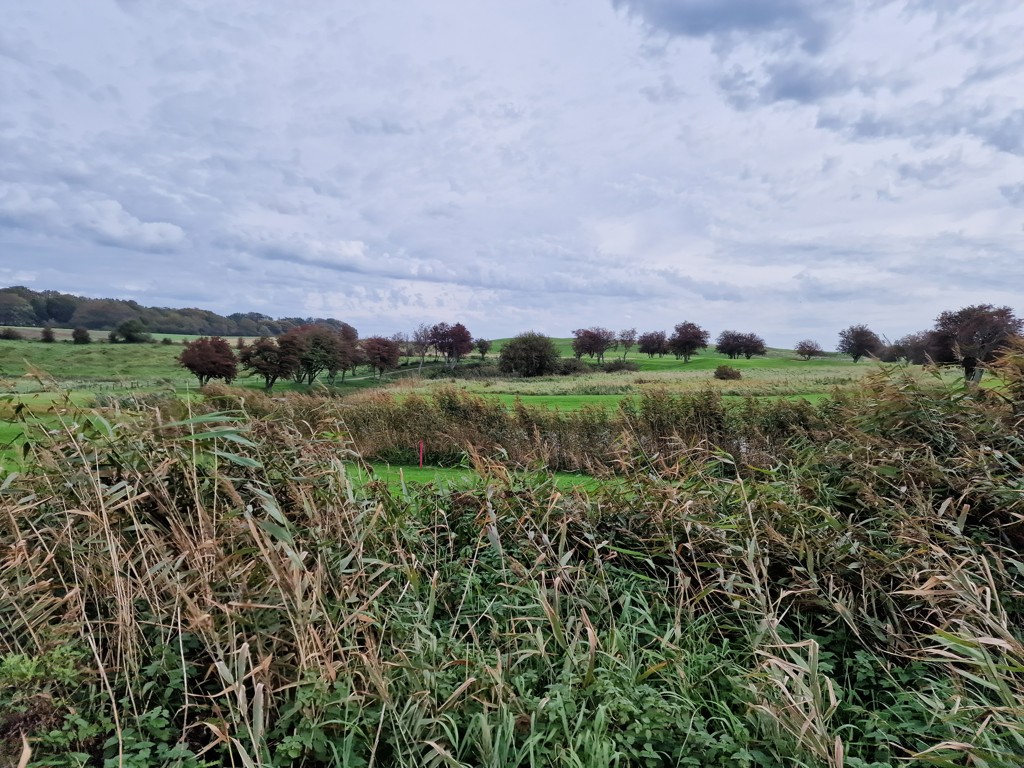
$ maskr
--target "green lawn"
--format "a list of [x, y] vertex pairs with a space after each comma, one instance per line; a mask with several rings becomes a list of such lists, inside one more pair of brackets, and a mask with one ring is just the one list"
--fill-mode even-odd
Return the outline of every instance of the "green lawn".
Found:
[[[473, 469], [464, 467], [452, 467], [393, 465], [375, 462], [372, 466], [374, 478], [382, 481], [394, 490], [401, 490], [403, 486], [431, 484], [448, 487], [475, 483], [478, 479], [478, 475]], [[595, 490], [601, 485], [602, 480], [592, 476], [568, 473], [543, 473], [514, 473], [514, 475], [527, 479], [552, 477], [560, 490], [567, 491], [578, 487], [588, 490]], [[371, 480], [359, 467], [350, 465], [349, 471], [359, 484]]]

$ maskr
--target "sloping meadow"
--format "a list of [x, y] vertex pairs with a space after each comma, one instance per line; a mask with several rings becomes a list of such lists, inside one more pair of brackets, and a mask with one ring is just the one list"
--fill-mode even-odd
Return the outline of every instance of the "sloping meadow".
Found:
[[[654, 394], [618, 413], [551, 414], [496, 406], [452, 391], [429, 398], [277, 399], [210, 390], [207, 414], [153, 410], [115, 424], [93, 414], [33, 440], [33, 463], [0, 481], [0, 763], [46, 766], [757, 766], [1020, 765], [1024, 751], [1024, 650], [1021, 644], [1024, 528], [1024, 438], [1018, 394], [923, 385], [897, 373], [870, 380], [857, 395], [823, 403], [723, 405], [716, 396]], [[472, 461], [480, 481], [454, 490], [424, 486], [397, 493], [382, 483], [354, 483], [349, 467], [367, 457], [411, 458], [419, 440], [427, 441], [430, 459]], [[611, 477], [598, 491], [561, 491], [553, 482], [510, 474], [510, 465], [544, 466]]]

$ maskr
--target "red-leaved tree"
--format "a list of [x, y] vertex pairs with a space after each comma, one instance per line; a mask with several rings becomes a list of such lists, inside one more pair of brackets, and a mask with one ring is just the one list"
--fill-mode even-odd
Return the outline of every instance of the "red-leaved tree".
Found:
[[205, 386], [211, 379], [223, 379], [229, 384], [237, 375], [237, 361], [229, 343], [221, 337], [203, 337], [187, 343], [178, 358], [179, 365], [187, 369], [199, 379], [200, 386]]
[[667, 342], [669, 350], [674, 354], [677, 359], [682, 358], [688, 363], [691, 357], [707, 347], [709, 343], [709, 333], [697, 324], [688, 321], [676, 325], [673, 333]]

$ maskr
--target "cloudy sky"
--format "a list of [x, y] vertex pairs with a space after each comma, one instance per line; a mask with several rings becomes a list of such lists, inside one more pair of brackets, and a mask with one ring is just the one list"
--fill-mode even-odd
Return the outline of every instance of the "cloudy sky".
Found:
[[560, 336], [587, 324], [655, 330], [691, 319], [711, 329], [756, 330], [777, 346], [810, 336], [831, 347], [840, 328], [862, 321], [892, 338], [929, 325], [939, 311], [982, 302], [1024, 307], [1024, 10], [1019, 0], [375, 0], [371, 3], [336, 0], [11, 0], [0, 28], [0, 284], [136, 299], [145, 304], [344, 318], [365, 334], [412, 329], [418, 322], [463, 321], [476, 335], [498, 337], [532, 328]]

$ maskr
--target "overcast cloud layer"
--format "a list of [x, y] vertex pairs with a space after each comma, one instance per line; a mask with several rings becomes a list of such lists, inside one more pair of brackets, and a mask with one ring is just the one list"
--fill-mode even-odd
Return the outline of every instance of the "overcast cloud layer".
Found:
[[285, 315], [331, 315], [352, 322], [363, 334], [412, 329], [418, 322], [462, 321], [478, 336], [504, 336], [532, 328], [560, 336], [587, 324], [657, 330], [690, 319], [708, 327], [758, 331], [776, 346], [809, 336], [831, 347], [840, 328], [860, 321], [891, 337], [928, 326], [939, 311], [982, 301], [1024, 309], [1024, 12], [1018, 0], [833, 0], [459, 0], [347, 2], [33, 0], [6, 4], [0, 42], [0, 282], [156, 304]]

